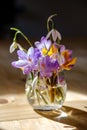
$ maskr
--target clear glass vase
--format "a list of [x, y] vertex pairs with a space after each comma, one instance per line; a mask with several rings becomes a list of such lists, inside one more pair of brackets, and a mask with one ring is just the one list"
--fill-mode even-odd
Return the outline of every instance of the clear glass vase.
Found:
[[29, 74], [26, 80], [25, 89], [25, 91], [26, 95], [30, 105], [35, 109], [38, 110], [55, 110], [61, 108], [65, 100], [67, 89], [67, 85], [65, 80], [64, 73], [62, 72], [58, 72], [57, 74], [53, 74], [50, 78], [41, 78], [41, 77], [37, 75], [32, 79], [32, 76], [30, 75]]

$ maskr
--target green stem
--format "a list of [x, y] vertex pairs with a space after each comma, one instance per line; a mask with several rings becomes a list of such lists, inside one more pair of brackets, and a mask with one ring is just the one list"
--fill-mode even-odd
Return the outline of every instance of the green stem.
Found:
[[32, 88], [31, 84], [30, 86], [27, 87], [30, 87], [29, 92], [28, 90], [27, 96], [28, 98], [32, 97], [33, 92]]
[[16, 38], [18, 33], [22, 35], [29, 44], [31, 46], [32, 46], [31, 42], [29, 40], [19, 29], [15, 28], [9, 28], [12, 30], [16, 31], [14, 38], [14, 41], [16, 41]]
[[48, 103], [45, 99], [43, 95], [36, 89], [36, 91], [41, 97], [45, 103], [45, 104], [49, 104]]
[[63, 93], [61, 89], [62, 88], [58, 88], [59, 94], [60, 92], [60, 98], [61, 96], [63, 101], [64, 99]]
[[36, 91], [37, 99], [40, 106], [40, 97], [37, 90]]
[[50, 31], [49, 22], [51, 22], [52, 26], [52, 30], [54, 27], [54, 23], [52, 19], [53, 17], [57, 15], [58, 14], [53, 14], [55, 15], [52, 15], [48, 18], [47, 23], [47, 27], [48, 33]]
[[14, 36], [13, 42], [14, 40], [15, 44], [16, 42], [15, 43], [18, 32], [16, 32]]
[[33, 82], [34, 77], [34, 73], [32, 72], [31, 71], [31, 76]]

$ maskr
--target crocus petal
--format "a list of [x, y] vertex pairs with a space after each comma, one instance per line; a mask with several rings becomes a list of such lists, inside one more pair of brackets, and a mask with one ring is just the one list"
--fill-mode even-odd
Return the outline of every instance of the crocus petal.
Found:
[[61, 66], [66, 70], [70, 70], [76, 62], [77, 58], [76, 57], [72, 59], [73, 60], [68, 61], [64, 64]]
[[42, 37], [40, 41], [41, 42], [35, 42], [35, 46], [40, 50], [43, 50], [41, 49], [46, 48], [48, 50], [49, 49], [51, 45], [51, 41], [46, 39], [46, 37]]
[[34, 53], [35, 60], [36, 58], [37, 60], [41, 57], [41, 53], [38, 48], [35, 48]]
[[46, 40], [45, 45], [47, 49], [48, 50], [49, 50], [52, 44], [50, 40]]
[[28, 75], [31, 71], [31, 67], [27, 65], [27, 67], [26, 65], [23, 71], [23, 74], [27, 74]]
[[44, 47], [44, 43], [43, 45], [45, 38], [46, 37], [42, 36], [40, 41], [37, 41], [33, 44], [40, 50]]
[[30, 47], [28, 50], [27, 55], [27, 57], [29, 57], [33, 55], [34, 53], [34, 47]]
[[67, 66], [72, 65], [74, 65], [76, 63], [76, 59], [78, 58], [74, 58], [68, 62]]
[[60, 51], [61, 53], [65, 51], [65, 46], [64, 45], [60, 45]]
[[72, 59], [72, 50], [66, 50], [61, 53], [64, 57], [66, 61], [68, 61]]
[[40, 42], [36, 42], [34, 43], [36, 47], [40, 50], [43, 48], [42, 44]]
[[17, 54], [20, 60], [21, 58], [22, 60], [25, 59], [23, 60], [27, 59], [27, 55], [23, 50], [19, 50], [18, 49]]
[[18, 68], [23, 67], [29, 64], [28, 63], [26, 60], [20, 60], [12, 62], [12, 66]]
[[40, 41], [41, 43], [44, 39], [45, 41], [45, 38], [46, 37], [42, 36]]
[[62, 54], [64, 57], [67, 62], [68, 60], [70, 55], [69, 54], [68, 50], [66, 50], [62, 52]]

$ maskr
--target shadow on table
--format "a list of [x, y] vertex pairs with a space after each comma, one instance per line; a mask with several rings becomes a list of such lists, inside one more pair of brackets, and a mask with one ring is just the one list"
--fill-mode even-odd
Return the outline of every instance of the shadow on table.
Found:
[[87, 112], [70, 107], [64, 106], [63, 106], [61, 110], [57, 110], [53, 111], [55, 110], [49, 111], [36, 110], [34, 111], [41, 115], [47, 118], [61, 123], [65, 124], [64, 128], [71, 128], [76, 127], [72, 130], [86, 130], [87, 128]]

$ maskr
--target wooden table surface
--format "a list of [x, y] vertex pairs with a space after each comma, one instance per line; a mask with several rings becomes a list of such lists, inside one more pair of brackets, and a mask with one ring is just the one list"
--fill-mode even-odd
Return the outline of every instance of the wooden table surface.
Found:
[[[48, 112], [44, 112], [34, 111], [32, 107], [28, 104], [25, 93], [25, 80], [26, 78], [19, 69], [15, 69], [11, 66], [11, 62], [16, 59], [16, 55], [15, 53], [11, 54], [9, 52], [9, 47], [12, 41], [8, 40], [0, 41], [0, 130], [51, 130], [86, 130], [87, 128], [87, 45], [86, 40], [81, 39], [76, 39], [72, 40], [70, 39], [66, 39], [61, 43], [65, 43], [71, 50], [72, 48], [74, 52], [74, 54], [77, 58], [77, 62], [73, 69], [69, 72], [65, 72], [65, 76], [67, 81], [68, 88], [67, 86], [67, 94], [65, 102], [62, 109], [63, 109], [64, 113], [64, 114], [59, 117], [58, 116], [58, 111], [53, 111], [50, 113]], [[50, 115], [53, 114], [54, 116]]]

